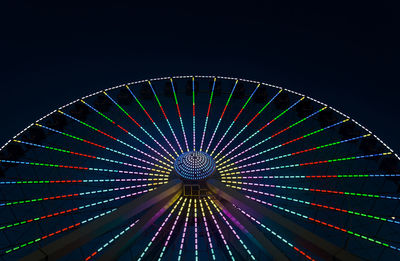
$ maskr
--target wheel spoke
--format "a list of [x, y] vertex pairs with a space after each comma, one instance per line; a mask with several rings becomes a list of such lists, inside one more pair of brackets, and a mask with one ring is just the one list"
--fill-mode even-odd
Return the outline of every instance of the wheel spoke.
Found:
[[54, 110], [32, 123], [0, 147], [0, 257], [5, 260], [115, 260], [120, 259], [143, 260], [361, 260], [398, 260], [400, 255], [400, 185], [400, 157], [371, 131], [345, 114], [304, 94], [261, 82], [229, 77], [189, 75], [156, 78], [122, 84], [84, 96]]

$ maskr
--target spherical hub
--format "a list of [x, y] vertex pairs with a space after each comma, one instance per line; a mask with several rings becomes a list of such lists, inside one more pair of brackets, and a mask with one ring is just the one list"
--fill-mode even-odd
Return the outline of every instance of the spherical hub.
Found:
[[187, 180], [202, 180], [207, 178], [213, 174], [216, 168], [215, 163], [211, 156], [204, 152], [198, 151], [190, 151], [180, 155], [174, 162], [174, 168], [178, 175]]

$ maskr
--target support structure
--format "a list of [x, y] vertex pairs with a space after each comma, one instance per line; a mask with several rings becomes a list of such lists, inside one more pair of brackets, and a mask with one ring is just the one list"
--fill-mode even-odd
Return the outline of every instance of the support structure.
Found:
[[236, 205], [260, 220], [268, 220], [268, 223], [272, 221], [279, 225], [298, 237], [302, 241], [310, 245], [313, 250], [317, 250], [316, 253], [326, 260], [360, 260], [359, 258], [351, 254], [345, 250], [329, 242], [317, 235], [293, 222], [279, 214], [247, 198], [234, 189], [227, 187], [222, 183], [216, 180], [212, 179], [207, 181], [207, 185], [210, 190], [218, 196], [231, 203]]
[[107, 251], [100, 256], [98, 260], [101, 261], [117, 260], [135, 241], [139, 239], [143, 232], [144, 232], [162, 215], [168, 210], [179, 197], [182, 194], [180, 190], [174, 194], [168, 197], [156, 205], [155, 205], [146, 212], [134, 226], [134, 227], [122, 236], [115, 240], [111, 246], [107, 248]]
[[22, 260], [30, 260], [44, 261], [57, 260], [76, 249], [82, 246], [88, 242], [105, 233], [125, 223], [139, 213], [148, 209], [154, 205], [164, 201], [167, 198], [172, 197], [181, 192], [182, 186], [182, 182], [178, 180], [173, 180], [159, 187], [141, 197], [135, 199], [130, 202], [123, 205], [113, 212], [90, 223], [72, 232], [24, 257]]
[[214, 199], [214, 201], [222, 210], [233, 222], [264, 254], [264, 255], [271, 256], [273, 260], [280, 260], [282, 261], [289, 260], [271, 241], [264, 236], [264, 235], [256, 226], [249, 222], [248, 218], [247, 218], [229, 202], [225, 201], [223, 205], [219, 200]]
[[222, 210], [233, 222], [263, 253], [265, 255], [271, 256], [273, 260], [277, 260], [282, 261], [289, 260], [270, 240], [266, 238], [262, 232], [254, 225], [237, 209], [229, 202], [225, 201], [223, 205], [219, 200], [213, 200]]

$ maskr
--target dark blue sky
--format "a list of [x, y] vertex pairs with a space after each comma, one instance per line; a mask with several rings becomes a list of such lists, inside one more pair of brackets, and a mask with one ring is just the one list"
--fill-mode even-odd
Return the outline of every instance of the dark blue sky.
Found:
[[57, 107], [86, 94], [121, 83], [153, 77], [187, 74], [201, 74], [240, 77], [268, 82], [301, 92], [320, 100], [346, 113], [374, 132], [396, 151], [400, 152], [399, 95], [399, 29], [396, 8], [391, 2], [384, 2], [338, 5], [331, 4], [271, 3], [245, 1], [239, 5], [231, 3], [205, 6], [197, 5], [183, 7], [168, 3], [163, 6], [116, 4], [112, 7], [106, 5], [73, 7], [65, 4], [42, 3], [38, 5], [22, 3], [17, 6], [4, 6], [1, 21], [1, 68], [0, 86], [1, 90], [0, 115], [1, 119], [0, 140], [1, 145], [28, 124]]

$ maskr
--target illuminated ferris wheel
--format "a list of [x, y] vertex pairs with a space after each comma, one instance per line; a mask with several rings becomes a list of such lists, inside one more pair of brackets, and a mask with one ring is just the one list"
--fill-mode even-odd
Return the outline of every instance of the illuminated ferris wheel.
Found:
[[370, 131], [346, 115], [323, 103], [302, 94], [261, 82], [225, 77], [203, 76], [177, 76], [140, 81], [121, 85], [94, 93], [63, 106], [34, 122], [0, 148], [0, 256], [1, 260], [225, 260], [400, 260], [400, 182], [399, 157]]

